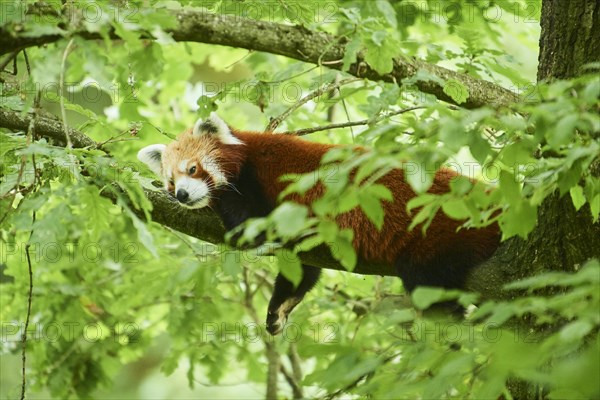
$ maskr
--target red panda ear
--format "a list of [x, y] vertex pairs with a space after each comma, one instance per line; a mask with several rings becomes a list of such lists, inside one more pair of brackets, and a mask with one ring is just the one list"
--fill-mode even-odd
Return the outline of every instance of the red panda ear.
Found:
[[224, 144], [234, 145], [243, 143], [238, 138], [234, 136], [226, 123], [218, 117], [216, 113], [212, 112], [206, 121], [202, 121], [202, 119], [198, 119], [194, 126], [192, 133], [193, 137], [198, 137], [202, 135], [214, 135]]
[[155, 144], [143, 148], [138, 152], [137, 157], [140, 161], [144, 163], [158, 176], [162, 176], [162, 156], [165, 149], [167, 145], [161, 144]]

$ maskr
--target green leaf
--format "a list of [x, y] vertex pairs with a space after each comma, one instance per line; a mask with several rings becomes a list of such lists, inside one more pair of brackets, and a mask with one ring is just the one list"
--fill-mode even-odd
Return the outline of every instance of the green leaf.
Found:
[[425, 309], [429, 308], [433, 304], [439, 302], [445, 298], [445, 290], [440, 288], [424, 287], [417, 287], [413, 292], [411, 296], [414, 306], [419, 309]]
[[382, 46], [384, 45], [384, 41], [388, 35], [386, 31], [379, 30], [381, 31], [375, 31], [371, 36], [371, 40], [378, 46]]
[[143, 222], [125, 205], [121, 204], [121, 205], [125, 212], [131, 220], [138, 233], [138, 239], [142, 244], [154, 257], [158, 257], [158, 252], [154, 244], [153, 236], [152, 235], [147, 228], [147, 225]]
[[560, 119], [556, 125], [548, 130], [546, 134], [546, 137], [550, 145], [555, 148], [560, 148], [560, 146], [565, 145], [570, 142], [574, 133], [576, 125], [578, 121], [579, 117], [577, 114], [567, 114], [564, 118]]
[[298, 236], [305, 226], [308, 215], [308, 210], [305, 206], [290, 202], [285, 202], [275, 209], [271, 214], [270, 218], [275, 224], [278, 234], [285, 238], [289, 238]]
[[586, 203], [586, 199], [584, 195], [584, 191], [582, 187], [578, 185], [576, 186], [575, 186], [570, 189], [570, 193], [573, 203], [574, 206], [577, 211]]
[[346, 45], [344, 54], [343, 61], [342, 71], [348, 71], [351, 65], [357, 62], [357, 57], [358, 53], [361, 49], [362, 45], [362, 40], [361, 42], [360, 36], [357, 35]]
[[406, 180], [410, 185], [415, 192], [420, 194], [426, 192], [430, 188], [433, 183], [434, 177], [433, 169], [429, 169], [421, 163], [412, 163], [409, 165], [415, 169], [410, 171], [405, 172], [405, 176]]
[[302, 280], [303, 272], [300, 259], [291, 251], [287, 249], [278, 249], [275, 254], [276, 254], [279, 271], [280, 271], [282, 275], [294, 285], [296, 288]]
[[465, 145], [469, 142], [469, 134], [466, 133], [465, 128], [461, 122], [453, 118], [448, 118], [440, 123], [439, 137], [441, 142], [449, 149], [453, 151], [457, 152]]
[[458, 199], [451, 199], [442, 203], [442, 210], [450, 217], [456, 220], [462, 220], [468, 218], [470, 214], [469, 210], [466, 205], [464, 200]]
[[366, 188], [365, 189], [368, 193], [377, 198], [380, 199], [388, 201], [393, 201], [393, 196], [391, 190], [385, 186], [381, 184], [373, 184]]
[[473, 188], [474, 184], [468, 177], [464, 176], [458, 176], [450, 181], [449, 185], [453, 194], [460, 196], [466, 195], [469, 191]]
[[338, 235], [339, 229], [337, 225], [334, 221], [328, 220], [321, 220], [317, 226], [317, 229], [323, 241], [328, 242], [333, 242]]
[[500, 190], [507, 202], [512, 205], [516, 205], [524, 201], [521, 195], [521, 187], [515, 178], [515, 176], [506, 171], [501, 171], [500, 176]]
[[351, 186], [339, 197], [338, 209], [335, 211], [338, 213], [344, 213], [349, 211], [353, 209], [359, 205], [360, 195], [356, 187]]
[[361, 208], [368, 218], [374, 224], [378, 230], [382, 229], [384, 221], [384, 210], [379, 200], [370, 194], [364, 193], [359, 194], [359, 203]]
[[409, 231], [422, 224], [421, 231], [425, 234], [439, 208], [438, 202], [428, 204], [419, 210], [417, 214], [412, 220], [409, 226]]
[[506, 165], [511, 166], [517, 166], [517, 164], [523, 164], [529, 162], [531, 158], [536, 146], [534, 142], [530, 140], [522, 139], [515, 143], [512, 143], [504, 147], [501, 152], [501, 159]]
[[92, 240], [98, 240], [104, 231], [109, 228], [109, 222], [113, 217], [109, 210], [110, 202], [101, 196], [97, 187], [89, 185], [86, 185], [78, 192], [82, 210], [85, 217], [86, 224]]
[[437, 196], [433, 194], [425, 193], [413, 198], [407, 202], [407, 211], [410, 211], [416, 208], [419, 208], [430, 204], [436, 200]]
[[397, 29], [397, 25], [396, 12], [392, 5], [386, 0], [376, 0], [376, 4], [377, 8], [386, 21], [389, 26], [394, 29]]
[[323, 238], [319, 235], [313, 235], [303, 240], [294, 247], [294, 251], [298, 253], [299, 252], [303, 252], [308, 251], [323, 243]]
[[[239, 239], [243, 239], [238, 244], [248, 243], [252, 244], [259, 235], [264, 232], [267, 227], [267, 220], [263, 218], [258, 218], [256, 219], [250, 219], [245, 222], [243, 226], [243, 236]], [[237, 231], [235, 229], [227, 234], [232, 236], [226, 239], [229, 241]]]
[[371, 39], [370, 39], [366, 43], [367, 48], [365, 56], [365, 60], [374, 70], [380, 74], [389, 74], [393, 69], [393, 59], [396, 54], [394, 50], [389, 47], [391, 47], [389, 43], [384, 43], [380, 46]]
[[570, 323], [562, 328], [559, 333], [560, 339], [567, 342], [578, 342], [582, 340], [594, 327], [589, 321], [585, 320], [579, 320]]
[[528, 201], [523, 201], [510, 207], [501, 214], [499, 221], [503, 235], [503, 240], [511, 237], [517, 235], [525, 239], [531, 230], [532, 231], [536, 224], [537, 220], [537, 206], [532, 206]]
[[443, 88], [443, 92], [454, 100], [457, 104], [461, 104], [466, 102], [469, 97], [469, 93], [467, 87], [459, 81], [454, 79], [448, 79], [444, 84]]
[[227, 251], [223, 252], [221, 256], [222, 262], [222, 268], [225, 273], [235, 279], [241, 271], [241, 262], [240, 251]]
[[560, 191], [561, 196], [567, 192], [579, 182], [582, 176], [582, 162], [576, 162], [569, 168], [562, 168], [558, 175], [558, 178], [556, 183]]
[[342, 230], [336, 237], [332, 243], [328, 243], [331, 249], [333, 257], [337, 259], [344, 268], [349, 271], [353, 271], [356, 265], [357, 260], [357, 256], [352, 243], [352, 238], [353, 234], [352, 230]]

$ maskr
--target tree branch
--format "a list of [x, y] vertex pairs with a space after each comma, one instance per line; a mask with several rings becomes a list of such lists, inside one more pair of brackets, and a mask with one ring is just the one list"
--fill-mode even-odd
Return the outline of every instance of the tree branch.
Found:
[[302, 136], [320, 131], [344, 128], [356, 126], [367, 125], [376, 123], [388, 118], [402, 114], [419, 109], [425, 108], [422, 106], [415, 106], [404, 109], [393, 111], [386, 114], [377, 116], [373, 118], [356, 121], [352, 121], [341, 123], [335, 123], [327, 125], [301, 129], [293, 131], [282, 132], [288, 135]]
[[347, 84], [357, 82], [362, 80], [358, 78], [352, 78], [350, 79], [346, 79], [338, 82], [334, 82], [324, 86], [310, 93], [295, 103], [279, 116], [272, 119], [271, 120], [265, 129], [265, 132], [271, 132], [275, 130], [278, 126], [296, 110], [313, 99], [320, 96], [325, 93], [338, 88], [342, 86]]
[[[199, 239], [216, 244], [223, 243], [225, 231], [219, 217], [210, 209], [188, 210], [173, 203], [164, 191], [145, 190], [145, 194], [153, 205], [151, 215], [154, 222]], [[517, 245], [515, 241], [509, 240], [501, 246], [494, 256], [485, 263], [475, 268], [470, 274], [466, 284], [466, 289], [481, 293], [487, 298], [499, 298], [503, 296], [502, 285], [522, 276], [516, 275], [519, 270], [511, 262], [513, 247]], [[319, 268], [346, 271], [332, 256], [327, 246], [322, 245], [307, 252], [297, 254], [305, 263]], [[37, 135], [53, 139], [63, 144], [66, 143], [63, 126], [59, 121], [39, 116], [36, 119], [35, 130]], [[26, 132], [32, 119], [31, 115], [23, 116], [18, 112], [0, 107], [0, 127]], [[398, 276], [394, 267], [386, 264], [368, 263], [360, 261], [353, 272], [366, 275]], [[79, 131], [70, 129], [70, 133], [74, 148], [91, 147], [97, 147], [96, 142]], [[143, 211], [134, 210], [140, 217], [144, 218]], [[103, 194], [110, 197], [110, 191], [103, 191]], [[118, 184], [113, 186], [118, 190]]]
[[[327, 66], [333, 69], [341, 70], [343, 65], [342, 60], [346, 51], [347, 38], [334, 36], [328, 33], [312, 31], [302, 26], [294, 26], [233, 16], [194, 11], [179, 11], [174, 13], [177, 23], [175, 28], [167, 30], [177, 42], [195, 42], [228, 46], [280, 55], [308, 63]], [[420, 91], [436, 96], [438, 99], [470, 109], [485, 106], [506, 106], [519, 100], [517, 95], [501, 86], [422, 61], [414, 59], [400, 53], [395, 57], [393, 70], [388, 74], [380, 74], [365, 63], [364, 50], [357, 54], [357, 61], [351, 65], [347, 72], [355, 76], [375, 81], [384, 81], [401, 85], [404, 80], [414, 78], [418, 71], [423, 71], [440, 79], [434, 80], [417, 80], [415, 84]], [[0, 26], [0, 55], [26, 48], [56, 42], [64, 38], [61, 34], [49, 34], [33, 36], [24, 31], [14, 32]], [[445, 92], [443, 82], [455, 79], [467, 88], [469, 96], [465, 103], [458, 104]], [[73, 30], [68, 34], [91, 40], [101, 40], [100, 34], [80, 29]], [[119, 39], [113, 29], [108, 35], [113, 39]], [[151, 34], [145, 33], [142, 37], [152, 39]]]
[[[61, 144], [66, 145], [66, 140], [63, 125], [57, 120], [51, 119], [46, 117], [38, 116], [35, 122], [35, 133], [39, 136], [43, 136], [54, 140]], [[27, 131], [29, 123], [32, 119], [30, 115], [24, 116], [20, 113], [6, 108], [0, 107], [0, 127], [2, 127], [14, 130]], [[96, 142], [84, 134], [73, 129], [69, 129], [69, 133], [74, 148], [96, 147]]]

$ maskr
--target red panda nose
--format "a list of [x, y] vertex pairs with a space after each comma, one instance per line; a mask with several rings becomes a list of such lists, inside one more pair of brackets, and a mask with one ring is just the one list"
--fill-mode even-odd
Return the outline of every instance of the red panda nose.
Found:
[[189, 198], [189, 193], [186, 191], [182, 189], [178, 189], [176, 193], [176, 197], [178, 201], [183, 203], [184, 202]]

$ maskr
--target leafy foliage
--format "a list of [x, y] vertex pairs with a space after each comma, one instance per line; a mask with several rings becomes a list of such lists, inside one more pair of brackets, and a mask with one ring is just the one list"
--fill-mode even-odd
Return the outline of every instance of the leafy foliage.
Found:
[[[507, 394], [507, 383], [516, 378], [544, 389], [549, 398], [599, 398], [598, 377], [600, 265], [593, 259], [575, 273], [543, 274], [507, 287], [519, 296], [510, 301], [484, 302], [464, 323], [423, 312], [435, 303], [456, 299], [465, 306], [475, 302], [476, 295], [421, 287], [407, 305], [398, 279], [330, 273], [295, 311], [280, 340], [265, 333], [263, 315], [277, 270], [297, 284], [302, 273], [296, 253], [327, 243], [343, 266], [351, 271], [358, 261], [351, 244], [354, 232], [337, 227], [335, 216], [359, 206], [377, 229], [383, 227], [383, 203], [392, 197], [377, 179], [392, 168], [403, 168], [408, 182], [419, 196], [411, 201], [412, 228], [426, 230], [436, 212], [443, 212], [471, 227], [499, 221], [504, 239], [528, 236], [537, 224], [537, 209], [554, 191], [571, 198], [575, 209], [588, 209], [594, 222], [600, 213], [600, 185], [597, 173], [599, 134], [597, 64], [577, 79], [534, 85], [540, 3], [533, 1], [489, 2], [455, 1], [440, 9], [440, 2], [347, 1], [313, 2], [210, 1], [43, 2], [15, 0], [1, 2], [0, 25], [3, 35], [38, 37], [52, 33], [62, 38], [48, 46], [27, 49], [28, 62], [19, 54], [13, 75], [10, 63], [1, 74], [1, 109], [55, 116], [94, 139], [99, 146], [69, 149], [30, 130], [18, 132], [0, 128], [0, 301], [2, 313], [2, 397], [17, 397], [20, 386], [17, 365], [27, 307], [29, 256], [34, 277], [27, 352], [27, 390], [58, 398], [118, 396], [144, 397], [159, 368], [174, 384], [165, 397], [183, 396], [178, 379], [182, 372], [191, 390], [205, 397], [229, 390], [219, 384], [244, 383], [226, 393], [230, 398], [252, 389], [264, 394], [269, 351], [274, 350], [288, 376], [299, 364], [306, 377], [297, 381], [307, 397], [442, 398], [497, 398]], [[152, 206], [141, 187], [154, 188], [150, 173], [134, 160], [136, 151], [146, 144], [168, 141], [214, 109], [233, 127], [260, 130], [292, 107], [296, 108], [281, 124], [282, 132], [367, 118], [365, 127], [316, 132], [308, 140], [366, 146], [372, 150], [359, 153], [346, 147], [327, 153], [318, 172], [286, 177], [291, 182], [287, 194], [304, 193], [320, 183], [325, 195], [310, 208], [284, 201], [269, 217], [249, 221], [243, 228], [242, 246], [265, 236], [264, 246], [243, 251], [199, 241], [148, 221]], [[194, 10], [298, 25], [343, 36], [347, 44], [341, 73], [265, 53], [174, 41], [168, 32], [176, 23], [171, 10]], [[441, 81], [445, 93], [459, 105], [470, 97], [470, 87], [421, 71], [398, 85], [346, 77], [359, 52], [366, 50], [365, 60], [376, 72], [389, 74], [399, 53], [504, 85], [522, 94], [523, 102], [508, 107], [465, 110], [444, 105], [415, 89], [418, 82]], [[453, 181], [451, 193], [437, 196], [427, 193], [434, 172], [445, 164], [472, 178]], [[296, 107], [305, 95], [336, 82], [344, 83]], [[102, 38], [94, 41], [71, 35], [77, 29], [86, 29]], [[536, 331], [524, 330], [521, 319], [530, 320]], [[281, 396], [290, 396], [281, 374]], [[35, 108], [38, 93], [43, 111]], [[416, 105], [414, 112], [396, 113]], [[5, 370], [16, 375], [4, 379]]]

